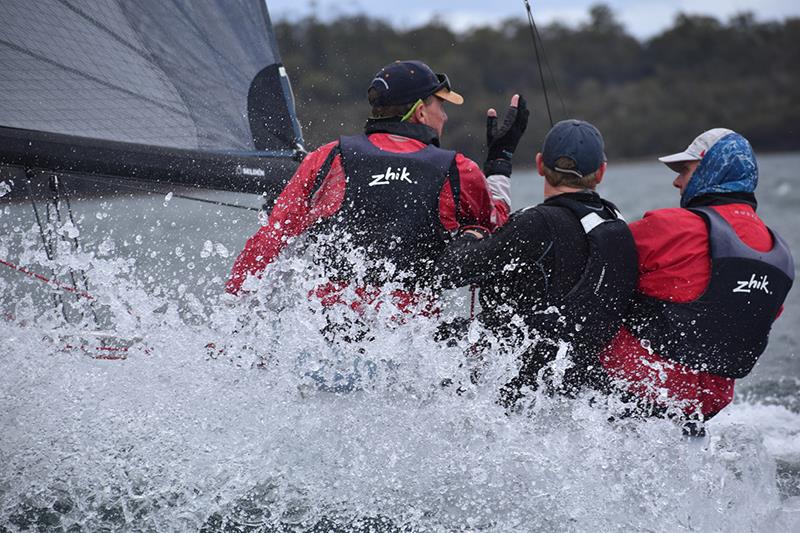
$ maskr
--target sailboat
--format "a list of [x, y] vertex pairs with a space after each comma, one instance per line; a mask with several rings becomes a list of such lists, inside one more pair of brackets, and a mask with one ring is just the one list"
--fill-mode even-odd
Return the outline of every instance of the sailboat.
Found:
[[84, 174], [179, 183], [215, 189], [258, 193], [275, 186], [274, 171], [282, 162], [300, 157], [304, 152], [302, 134], [296, 115], [289, 79], [281, 62], [266, 3], [258, 0], [192, 2], [188, 0], [153, 2], [43, 0], [35, 3], [18, 0], [0, 3], [0, 62], [4, 72], [0, 85], [0, 162], [26, 172], [41, 169], [77, 176]]
[[[263, 0], [189, 0], [128, 2], [123, 0], [4, 0], [0, 5], [0, 163], [1, 195], [29, 197], [49, 260], [55, 253], [57, 239], [79, 240], [54, 231], [55, 222], [73, 219], [68, 197], [99, 183], [118, 191], [143, 191], [179, 186], [190, 191], [184, 198], [208, 201], [191, 195], [191, 190], [233, 191], [273, 197], [306, 153], [289, 78], [281, 60], [267, 6]], [[67, 300], [91, 299], [90, 282], [82, 271], [59, 275], [38, 272], [1, 257], [2, 265], [52, 287], [57, 307]]]

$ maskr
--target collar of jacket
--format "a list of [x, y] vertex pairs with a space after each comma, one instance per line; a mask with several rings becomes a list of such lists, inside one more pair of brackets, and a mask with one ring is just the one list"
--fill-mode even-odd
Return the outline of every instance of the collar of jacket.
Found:
[[439, 146], [439, 138], [434, 129], [426, 125], [406, 122], [401, 122], [398, 117], [392, 117], [390, 118], [374, 119], [372, 118], [368, 119], [364, 128], [365, 134], [369, 135], [373, 133], [386, 133], [411, 138], [430, 145]]
[[755, 211], [757, 208], [757, 201], [753, 192], [730, 192], [728, 193], [712, 193], [699, 196], [691, 199], [688, 203], [686, 207], [690, 208], [695, 207], [712, 206], [732, 204], [745, 204], [750, 205]]
[[593, 205], [602, 205], [601, 198], [598, 193], [589, 189], [583, 189], [585, 190], [574, 192], [567, 192], [554, 195], [545, 199], [543, 203], [545, 205], [552, 200], [559, 198], [568, 198], [573, 199], [582, 203]]

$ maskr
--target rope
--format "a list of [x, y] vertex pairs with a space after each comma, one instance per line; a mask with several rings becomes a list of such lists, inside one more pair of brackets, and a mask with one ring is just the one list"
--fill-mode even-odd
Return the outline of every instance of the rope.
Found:
[[43, 282], [55, 288], [69, 292], [76, 295], [79, 299], [84, 298], [90, 300], [95, 300], [94, 296], [85, 291], [66, 285], [20, 266], [0, 258], [0, 264], [8, 267], [29, 277]]

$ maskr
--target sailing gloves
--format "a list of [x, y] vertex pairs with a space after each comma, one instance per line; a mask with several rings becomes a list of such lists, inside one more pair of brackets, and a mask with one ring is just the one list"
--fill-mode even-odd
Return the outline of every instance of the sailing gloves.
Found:
[[519, 96], [518, 105], [508, 107], [502, 126], [498, 128], [497, 124], [498, 120], [497, 116], [487, 116], [487, 140], [488, 152], [486, 161], [484, 165], [484, 172], [486, 176], [501, 174], [510, 177], [512, 169], [511, 160], [519, 142], [526, 129], [530, 112], [527, 107], [524, 97]]

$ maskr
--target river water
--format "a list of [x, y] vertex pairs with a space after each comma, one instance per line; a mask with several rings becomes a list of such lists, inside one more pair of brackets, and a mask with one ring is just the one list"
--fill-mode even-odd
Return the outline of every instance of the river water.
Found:
[[[92, 306], [0, 264], [0, 530], [106, 531], [393, 531], [800, 531], [800, 292], [792, 292], [770, 338], [770, 345], [753, 373], [739, 382], [735, 404], [709, 423], [709, 439], [690, 443], [666, 420], [611, 420], [621, 407], [613, 399], [540, 397], [520, 412], [507, 413], [496, 404], [496, 390], [513, 372], [514, 354], [494, 351], [478, 384], [472, 384], [464, 358], [465, 343], [448, 346], [433, 340], [434, 323], [423, 318], [397, 323], [388, 305], [379, 310], [377, 336], [346, 345], [330, 344], [320, 332], [328, 321], [304, 295], [316, 284], [317, 268], [301, 256], [286, 255], [245, 302], [221, 296], [223, 281], [237, 252], [259, 225], [255, 212], [188, 201], [166, 189], [160, 194], [73, 198], [74, 227], [63, 210], [57, 230], [82, 244], [76, 253], [65, 240], [52, 261], [46, 257], [30, 203], [0, 201], [0, 259], [69, 284], [68, 268], [85, 271]], [[612, 163], [600, 191], [634, 221], [648, 209], [678, 205], [670, 172], [655, 161]], [[759, 213], [799, 251], [799, 154], [774, 154], [760, 157]], [[516, 209], [541, 201], [541, 178], [530, 172], [517, 172], [512, 189]], [[338, 393], [319, 382], [333, 383], [339, 375], [360, 376], [359, 385]], [[206, 197], [258, 207], [257, 197], [208, 193]], [[455, 290], [446, 314], [464, 313], [467, 295]], [[67, 309], [55, 310], [58, 293]], [[90, 332], [113, 332], [111, 340]]]

